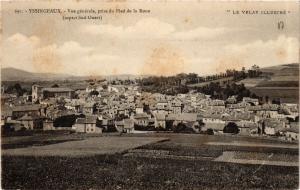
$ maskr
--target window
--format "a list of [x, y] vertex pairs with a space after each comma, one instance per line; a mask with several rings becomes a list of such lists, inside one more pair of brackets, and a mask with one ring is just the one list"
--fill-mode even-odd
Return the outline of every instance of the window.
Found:
[[92, 129], [91, 127], [91, 131], [94, 131], [93, 127]]
[[86, 130], [88, 133], [89, 129], [89, 128], [87, 128]]

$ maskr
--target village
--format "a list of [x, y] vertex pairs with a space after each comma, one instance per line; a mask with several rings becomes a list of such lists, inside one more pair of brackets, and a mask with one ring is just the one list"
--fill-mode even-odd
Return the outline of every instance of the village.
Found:
[[231, 96], [226, 100], [214, 99], [207, 95], [190, 90], [187, 94], [178, 94], [174, 96], [157, 93], [152, 93], [141, 91], [140, 86], [135, 83], [123, 85], [113, 83], [106, 81], [95, 81], [88, 83], [85, 88], [75, 89], [68, 88], [55, 85], [51, 87], [46, 87], [36, 84], [32, 85], [31, 94], [25, 94], [19, 97], [14, 94], [6, 94], [2, 89], [1, 103], [2, 107], [1, 116], [1, 123], [2, 131], [17, 131], [32, 130], [36, 131], [63, 130], [79, 133], [103, 133], [107, 132], [130, 133], [165, 132], [199, 133], [210, 135], [214, 135], [235, 134], [245, 136], [268, 136], [280, 139], [286, 141], [298, 141], [299, 135], [299, 127], [298, 129], [299, 115], [298, 104], [285, 103], [261, 102], [257, 98], [243, 97], [242, 101], [237, 101], [236, 96]]

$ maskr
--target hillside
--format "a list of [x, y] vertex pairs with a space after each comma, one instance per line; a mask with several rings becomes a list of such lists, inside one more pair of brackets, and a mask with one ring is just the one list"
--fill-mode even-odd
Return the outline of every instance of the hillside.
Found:
[[299, 63], [294, 63], [292, 64], [288, 64], [282, 65], [263, 68], [261, 69], [262, 73], [261, 77], [255, 78], [248, 78], [238, 82], [240, 83], [244, 83], [247, 88], [252, 92], [261, 97], [265, 97], [267, 96], [272, 99], [278, 99], [282, 102], [289, 103], [299, 103]]
[[50, 81], [69, 80], [74, 81], [91, 79], [91, 78], [99, 80], [104, 78], [108, 80], [112, 80], [117, 79], [124, 80], [129, 79], [131, 80], [142, 77], [146, 77], [144, 76], [133, 75], [127, 74], [114, 75], [106, 76], [77, 76], [66, 74], [43, 73], [36, 73], [30, 72], [10, 67], [8, 68], [2, 68], [1, 71], [1, 80], [4, 81]]
[[246, 87], [298, 87], [299, 85], [299, 63], [291, 63], [293, 64], [288, 64], [269, 67], [261, 68], [262, 73], [261, 77], [255, 78], [248, 78], [241, 81], [238, 83], [244, 83]]
[[25, 81], [44, 80], [58, 80], [73, 77], [70, 75], [62, 74], [44, 73], [34, 73], [10, 67], [8, 68], [2, 68], [1, 71], [1, 80], [4, 81]]

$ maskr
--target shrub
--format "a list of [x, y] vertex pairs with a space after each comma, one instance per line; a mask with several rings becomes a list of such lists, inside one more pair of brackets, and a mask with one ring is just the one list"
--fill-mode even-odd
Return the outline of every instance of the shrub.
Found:
[[232, 122], [230, 122], [224, 127], [223, 132], [223, 133], [227, 133], [238, 134], [239, 133], [239, 129], [236, 123]]
[[213, 129], [209, 128], [208, 130], [207, 128], [206, 134], [210, 135], [214, 135], [214, 133]]

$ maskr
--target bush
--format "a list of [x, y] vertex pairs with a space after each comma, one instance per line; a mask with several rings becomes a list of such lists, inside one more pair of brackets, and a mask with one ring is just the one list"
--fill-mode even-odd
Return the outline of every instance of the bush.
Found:
[[209, 128], [208, 130], [207, 128], [206, 134], [210, 135], [214, 135], [214, 133], [213, 129]]
[[239, 133], [239, 129], [236, 123], [232, 122], [230, 122], [224, 127], [223, 132], [223, 133], [227, 133], [238, 134]]
[[188, 127], [184, 124], [182, 123], [177, 124], [179, 125], [173, 126], [173, 131], [176, 133], [182, 132], [187, 133], [194, 133], [194, 130], [192, 128]]
[[83, 117], [83, 115], [75, 116], [77, 115], [73, 114], [71, 115], [67, 115], [59, 117], [54, 120], [53, 125], [55, 127], [72, 127], [73, 123], [74, 125], [76, 120], [78, 117]]

